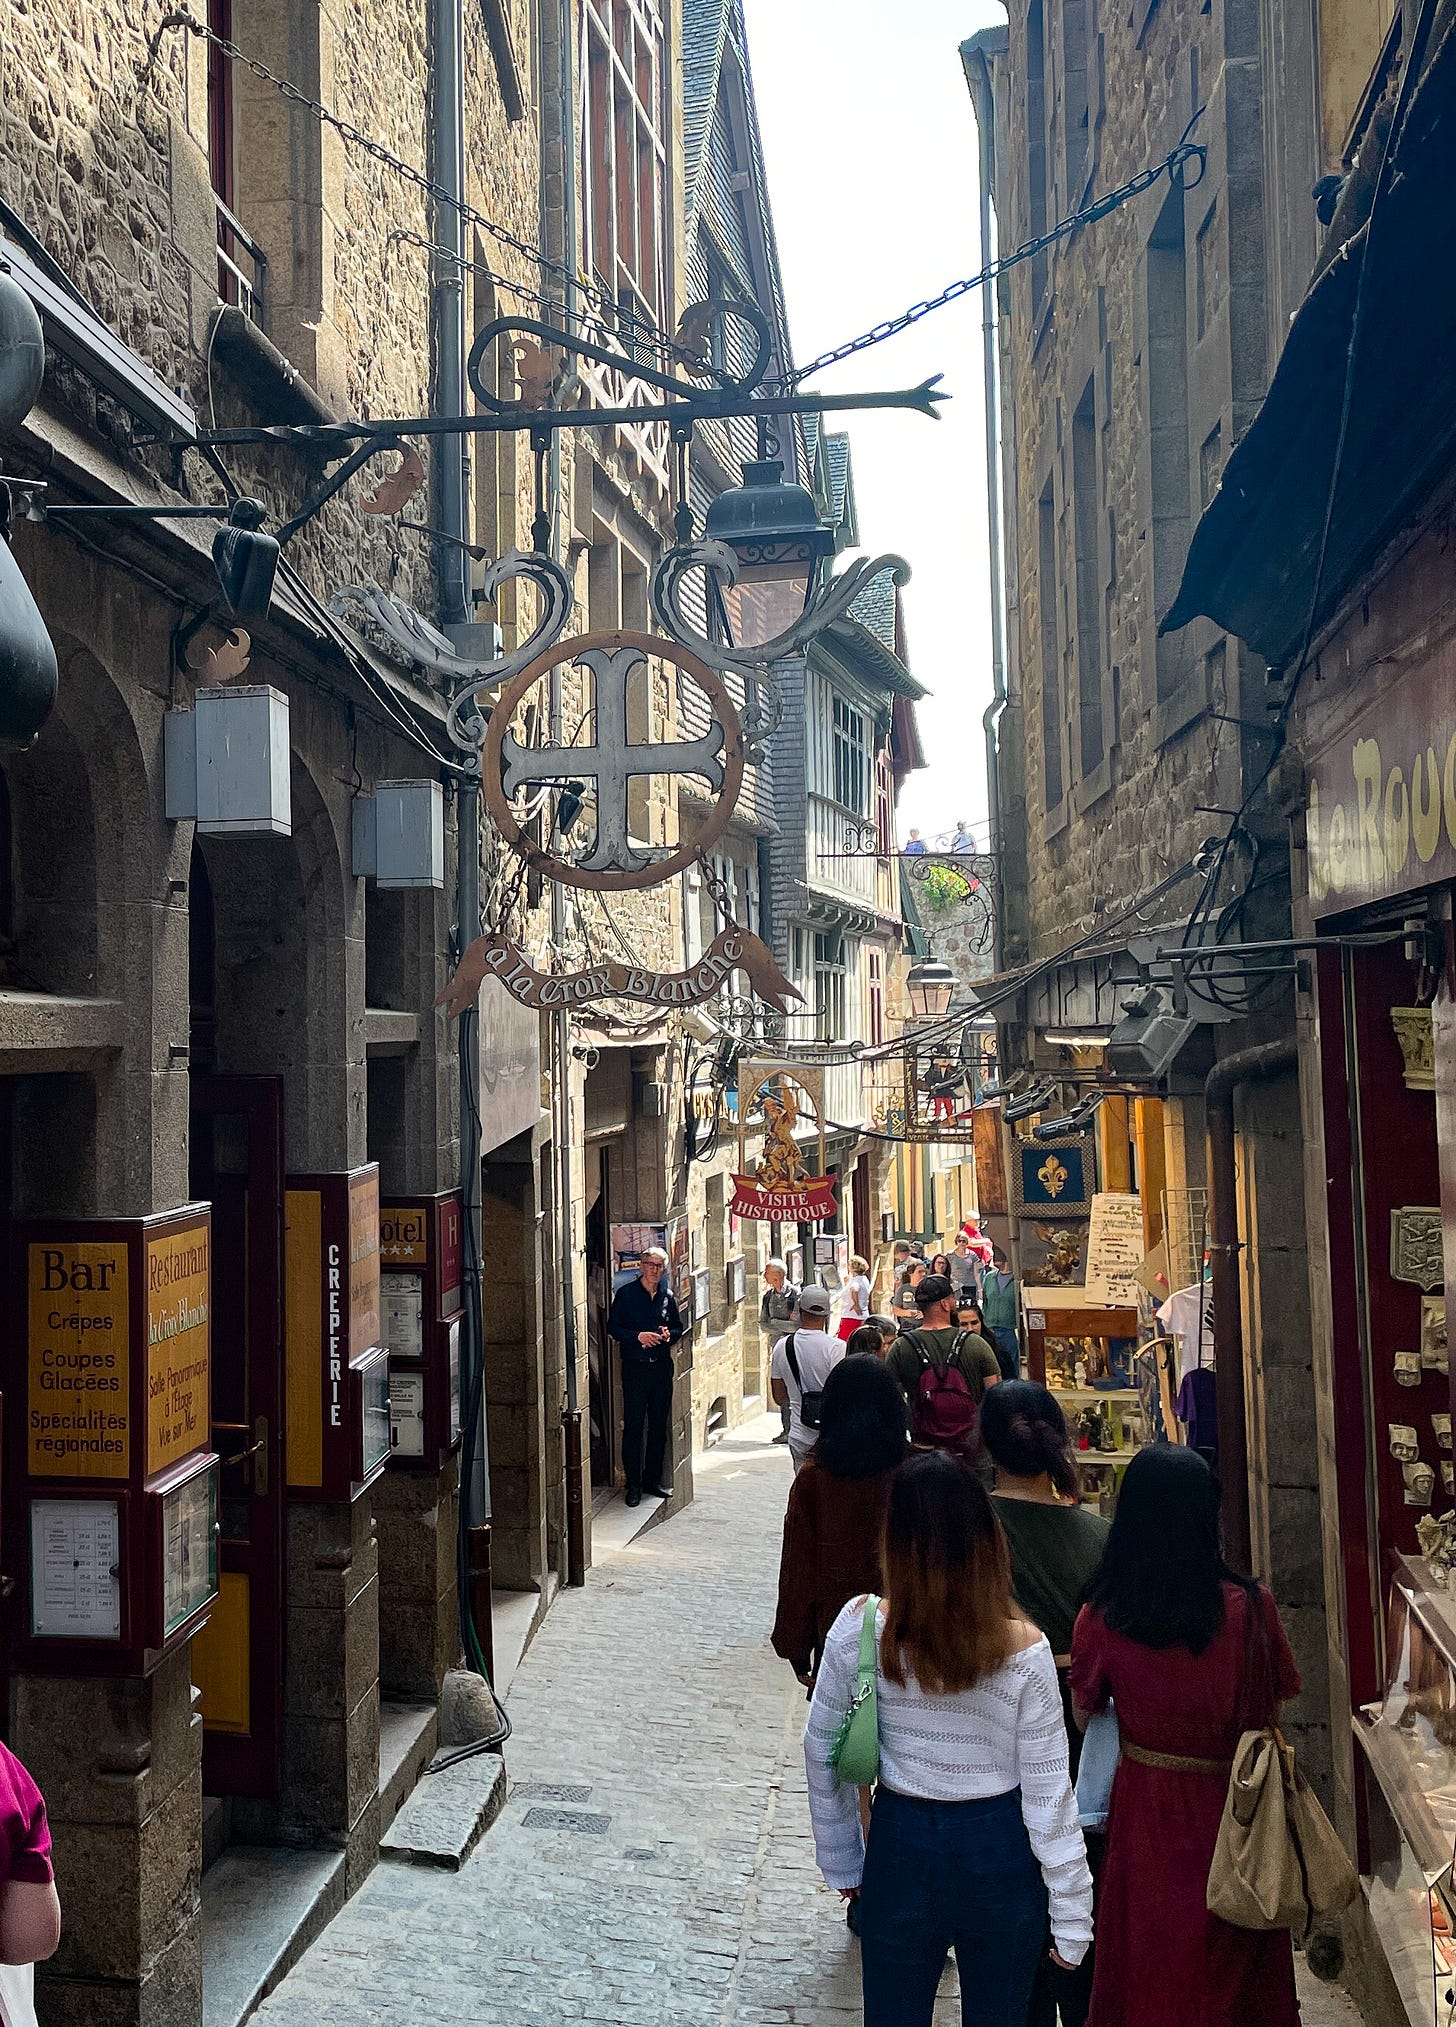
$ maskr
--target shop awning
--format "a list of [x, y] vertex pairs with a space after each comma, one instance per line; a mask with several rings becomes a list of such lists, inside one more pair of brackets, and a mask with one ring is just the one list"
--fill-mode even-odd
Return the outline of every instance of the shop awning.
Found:
[[1456, 453], [1456, 32], [1446, 20], [1410, 102], [1371, 234], [1369, 209], [1383, 130], [1373, 129], [1342, 195], [1320, 270], [1295, 317], [1265, 401], [1230, 456], [1219, 490], [1196, 528], [1179, 594], [1161, 626], [1165, 633], [1206, 615], [1279, 667], [1299, 652], [1309, 618], [1343, 400], [1357, 287], [1368, 258], [1351, 406], [1316, 619], [1317, 629], [1417, 512]]

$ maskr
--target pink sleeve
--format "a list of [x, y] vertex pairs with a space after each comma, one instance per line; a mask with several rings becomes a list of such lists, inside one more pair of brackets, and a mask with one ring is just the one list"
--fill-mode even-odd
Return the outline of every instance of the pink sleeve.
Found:
[[4, 1821], [0, 1833], [7, 1851], [6, 1877], [26, 1883], [46, 1885], [52, 1881], [51, 1841], [44, 1801], [36, 1784], [18, 1758], [0, 1746], [0, 1796], [3, 1800]]
[[1106, 1671], [1106, 1629], [1099, 1615], [1085, 1605], [1079, 1613], [1073, 1633], [1068, 1681], [1074, 1703], [1084, 1713], [1095, 1713], [1105, 1708], [1111, 1694], [1111, 1684]]

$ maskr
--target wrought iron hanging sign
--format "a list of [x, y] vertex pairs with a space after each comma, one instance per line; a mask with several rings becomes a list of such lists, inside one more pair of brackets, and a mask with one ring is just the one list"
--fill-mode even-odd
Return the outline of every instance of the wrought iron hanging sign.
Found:
[[[789, 1062], [744, 1064], [740, 1067], [739, 1160], [731, 1209], [734, 1216], [759, 1222], [820, 1223], [832, 1221], [838, 1215], [833, 1178], [826, 1176], [824, 1069]], [[813, 1173], [795, 1134], [807, 1100], [818, 1129], [817, 1175]], [[764, 1138], [758, 1159], [750, 1173], [745, 1152], [748, 1125], [755, 1116], [762, 1119]]]
[[[745, 765], [743, 727], [725, 682], [696, 655], [668, 640], [629, 631], [584, 636], [556, 644], [527, 665], [503, 690], [490, 718], [482, 749], [482, 785], [487, 807], [501, 837], [538, 873], [572, 887], [612, 891], [660, 886], [684, 870], [723, 835], [737, 804]], [[685, 671], [703, 690], [714, 716], [707, 734], [693, 740], [633, 741], [628, 736], [628, 685], [637, 671], [654, 659]], [[644, 846], [629, 835], [629, 788], [633, 777], [697, 777], [718, 793], [716, 803], [694, 840], [662, 853]], [[569, 664], [585, 672], [593, 683], [593, 742], [553, 747], [526, 746], [508, 730], [514, 713], [535, 687], [557, 667]], [[568, 858], [534, 841], [515, 802], [521, 792], [580, 779], [595, 782], [595, 839], [582, 858]]]
[[766, 945], [755, 934], [733, 927], [721, 933], [693, 966], [683, 972], [661, 973], [647, 967], [608, 961], [579, 972], [554, 976], [537, 970], [517, 943], [502, 934], [483, 936], [471, 944], [438, 1001], [453, 1019], [473, 1007], [484, 977], [494, 975], [521, 1004], [540, 1010], [578, 1009], [605, 999], [631, 999], [666, 1008], [685, 1007], [716, 995], [736, 969], [745, 972], [755, 993], [783, 1010], [802, 995], [787, 980]]

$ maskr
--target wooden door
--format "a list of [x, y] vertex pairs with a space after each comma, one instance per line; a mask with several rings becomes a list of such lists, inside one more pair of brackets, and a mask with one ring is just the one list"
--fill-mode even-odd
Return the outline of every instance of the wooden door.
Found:
[[211, 1621], [192, 1643], [192, 1667], [204, 1721], [203, 1783], [206, 1794], [269, 1798], [278, 1794], [281, 1768], [285, 1527], [283, 1451], [283, 1089], [281, 1079], [194, 1075], [191, 1081], [191, 1192], [213, 1206], [213, 1443], [221, 1459], [219, 1596]]

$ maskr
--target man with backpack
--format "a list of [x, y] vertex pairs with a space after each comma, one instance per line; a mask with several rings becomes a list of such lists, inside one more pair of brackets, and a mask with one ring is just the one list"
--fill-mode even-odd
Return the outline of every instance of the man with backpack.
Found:
[[904, 1331], [891, 1347], [886, 1360], [906, 1398], [911, 1441], [917, 1448], [946, 1450], [971, 1462], [977, 1453], [979, 1407], [987, 1387], [1000, 1381], [1000, 1367], [995, 1350], [982, 1336], [956, 1327], [954, 1288], [948, 1276], [925, 1275], [914, 1292], [922, 1320], [918, 1328]]
[[834, 1300], [826, 1288], [809, 1284], [798, 1293], [796, 1327], [775, 1345], [771, 1360], [771, 1390], [775, 1403], [790, 1408], [789, 1447], [796, 1472], [806, 1462], [818, 1439], [820, 1397], [829, 1372], [845, 1355], [845, 1343], [826, 1329]]

